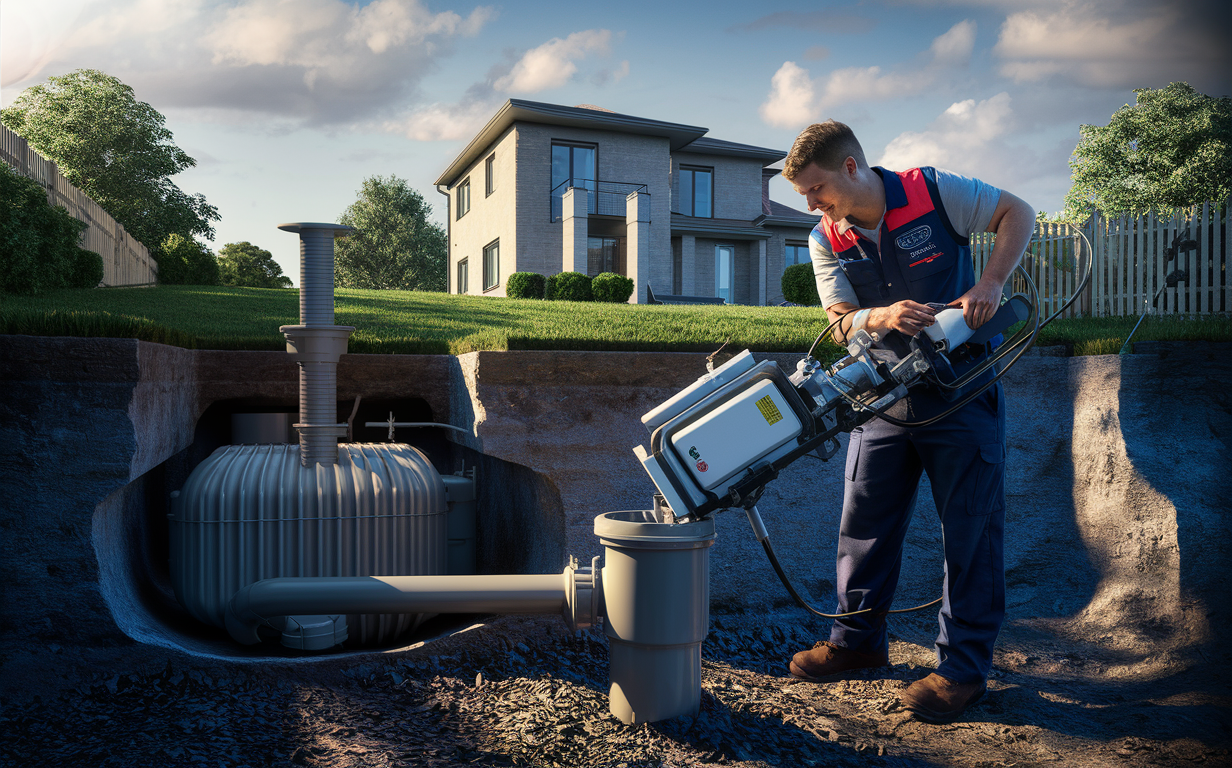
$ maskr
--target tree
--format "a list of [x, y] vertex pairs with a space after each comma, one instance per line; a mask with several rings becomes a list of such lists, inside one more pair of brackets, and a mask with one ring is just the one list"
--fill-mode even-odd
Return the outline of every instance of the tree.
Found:
[[447, 242], [443, 227], [429, 219], [431, 208], [420, 194], [409, 187], [406, 180], [392, 175], [388, 177], [375, 176], [365, 179], [356, 202], [351, 204], [338, 219], [339, 223], [355, 228], [349, 236], [337, 239], [335, 247], [335, 280], [338, 287], [440, 291], [447, 290]]
[[161, 247], [162, 256], [159, 260], [159, 282], [165, 284], [216, 285], [220, 284], [220, 270], [218, 262], [214, 255], [206, 246], [192, 238], [186, 238], [178, 234], [171, 234]]
[[280, 266], [273, 258], [271, 253], [246, 241], [235, 243], [228, 243], [220, 250], [218, 260], [222, 285], [261, 288], [292, 288], [292, 280], [283, 274]]
[[174, 144], [163, 115], [148, 104], [137, 101], [131, 88], [117, 79], [96, 70], [81, 69], [24, 90], [10, 108], [0, 110], [0, 122], [26, 139], [33, 149], [57, 164], [62, 175], [92, 198], [158, 258], [161, 245], [172, 235], [213, 237], [211, 222], [220, 218], [216, 208], [208, 204], [202, 195], [187, 195], [169, 177], [195, 165], [195, 161]]
[[1232, 191], [1232, 98], [1205, 96], [1181, 81], [1160, 89], [1136, 89], [1136, 104], [1123, 106], [1113, 114], [1107, 126], [1081, 125], [1079, 142], [1071, 159], [1072, 185], [1066, 197], [1066, 218], [1084, 219], [1092, 206], [1107, 214], [1137, 213], [1183, 207], [1209, 200], [1224, 200]]

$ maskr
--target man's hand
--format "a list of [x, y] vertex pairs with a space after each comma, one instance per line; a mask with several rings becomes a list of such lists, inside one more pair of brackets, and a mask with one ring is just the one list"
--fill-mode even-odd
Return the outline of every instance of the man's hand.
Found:
[[936, 311], [926, 305], [909, 300], [904, 300], [886, 307], [872, 310], [865, 327], [871, 331], [876, 331], [884, 335], [887, 330], [896, 330], [909, 336], [914, 336], [925, 328], [934, 324]]
[[964, 294], [947, 305], [953, 307], [962, 307], [964, 320], [971, 330], [977, 329], [991, 318], [1000, 306], [1002, 295], [1002, 288], [993, 281], [980, 280], [976, 285]]

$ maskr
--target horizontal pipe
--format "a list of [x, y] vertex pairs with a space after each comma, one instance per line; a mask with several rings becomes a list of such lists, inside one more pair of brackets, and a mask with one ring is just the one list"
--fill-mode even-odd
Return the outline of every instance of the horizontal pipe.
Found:
[[535, 614], [562, 614], [566, 609], [570, 572], [561, 574], [523, 575], [390, 576], [271, 578], [243, 587], [231, 599], [226, 610], [226, 628], [236, 641], [246, 645], [259, 643], [258, 627], [275, 617], [294, 615], [456, 613]]

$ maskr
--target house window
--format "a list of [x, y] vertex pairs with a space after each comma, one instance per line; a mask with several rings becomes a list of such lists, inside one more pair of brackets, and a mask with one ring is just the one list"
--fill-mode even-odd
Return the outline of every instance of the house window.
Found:
[[787, 241], [786, 245], [785, 262], [785, 267], [792, 266], [798, 264], [810, 263], [809, 247], [807, 243]]
[[494, 167], [495, 153], [487, 158], [485, 165], [485, 197], [491, 195], [495, 190], [495, 174]]
[[461, 294], [465, 294], [469, 292], [468, 259], [462, 259], [457, 265], [456, 293]]
[[591, 277], [606, 272], [618, 273], [619, 239], [607, 237], [588, 237], [588, 268], [587, 272]]
[[597, 145], [553, 142], [551, 166], [551, 209], [552, 221], [562, 220], [562, 199], [565, 192], [569, 187], [581, 187], [589, 190], [588, 201], [588, 213], [596, 213]]
[[483, 250], [483, 290], [487, 291], [496, 287], [499, 282], [499, 239], [486, 246]]
[[718, 245], [715, 249], [715, 296], [723, 298], [727, 304], [733, 303], [734, 251], [734, 246], [728, 245]]
[[684, 215], [698, 217], [712, 217], [713, 187], [713, 169], [707, 168], [681, 165], [680, 169], [679, 186], [680, 206], [677, 212]]
[[469, 177], [458, 186], [456, 193], [456, 206], [457, 212], [455, 217], [459, 219], [469, 211], [471, 206], [471, 195], [470, 180]]

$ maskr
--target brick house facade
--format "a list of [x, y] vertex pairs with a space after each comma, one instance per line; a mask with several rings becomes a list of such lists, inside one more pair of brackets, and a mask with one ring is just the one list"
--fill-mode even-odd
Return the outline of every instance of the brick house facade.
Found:
[[571, 270], [594, 275], [608, 270], [633, 278], [636, 289], [630, 302], [646, 302], [648, 284], [657, 293], [723, 297], [731, 304], [773, 304], [782, 301], [779, 279], [785, 266], [807, 257], [807, 237], [818, 218], [768, 199], [768, 184], [785, 152], [709, 138], [705, 128], [624, 115], [589, 106], [569, 107], [514, 99], [507, 101], [435, 182], [449, 201], [449, 291], [454, 293], [505, 296], [505, 279], [514, 272], [527, 271], [548, 275]]

